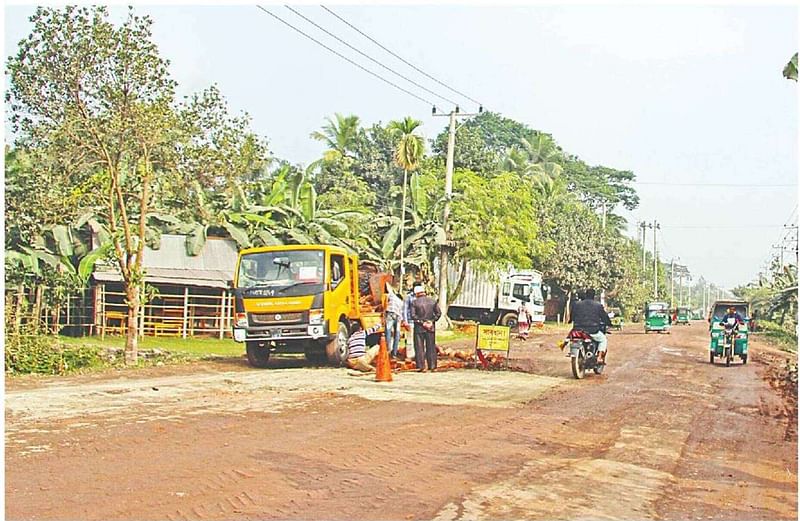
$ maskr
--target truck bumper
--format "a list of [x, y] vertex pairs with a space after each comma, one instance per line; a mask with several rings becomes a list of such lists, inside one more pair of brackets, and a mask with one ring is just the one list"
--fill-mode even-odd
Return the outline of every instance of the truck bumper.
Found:
[[281, 325], [261, 327], [251, 327], [243, 328], [233, 327], [233, 337], [236, 342], [263, 341], [285, 343], [294, 341], [323, 340], [328, 340], [330, 337], [328, 325], [327, 323], [315, 325], [305, 324]]

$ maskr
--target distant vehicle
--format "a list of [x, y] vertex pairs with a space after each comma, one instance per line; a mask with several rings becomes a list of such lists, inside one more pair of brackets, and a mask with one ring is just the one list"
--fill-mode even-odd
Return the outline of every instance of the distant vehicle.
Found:
[[609, 316], [611, 322], [611, 326], [615, 329], [620, 330], [623, 328], [624, 322], [621, 309], [620, 308], [612, 307], [613, 308], [608, 308], [607, 312]]
[[644, 311], [645, 333], [653, 331], [661, 333], [662, 332], [670, 333], [670, 324], [669, 307], [666, 302], [651, 302], [646, 304]]
[[[750, 311], [748, 302], [740, 300], [720, 300], [714, 302], [708, 319], [710, 334], [709, 360], [713, 365], [716, 356], [724, 359], [728, 367], [736, 355], [741, 359], [743, 364], [747, 363], [748, 355]], [[730, 307], [734, 307], [744, 320], [744, 324], [738, 325], [734, 320], [723, 323], [722, 319]]]
[[676, 312], [677, 318], [676, 323], [684, 325], [690, 325], [691, 313], [690, 309], [687, 307], [678, 307]]
[[[535, 270], [525, 270], [513, 272], [507, 271], [494, 273], [497, 281], [493, 282], [489, 274], [478, 272], [468, 265], [461, 292], [455, 300], [449, 304], [448, 315], [452, 320], [473, 320], [485, 325], [497, 324], [515, 328], [518, 323], [518, 309], [523, 301], [527, 301], [532, 312], [532, 325], [542, 325], [545, 319], [544, 312], [544, 301], [541, 290], [542, 274]], [[451, 287], [456, 283], [460, 275], [457, 270], [451, 268], [449, 275]]]

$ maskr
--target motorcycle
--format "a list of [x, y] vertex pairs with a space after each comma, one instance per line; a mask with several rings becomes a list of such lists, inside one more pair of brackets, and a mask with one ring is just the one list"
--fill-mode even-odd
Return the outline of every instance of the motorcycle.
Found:
[[587, 370], [593, 370], [595, 374], [599, 375], [603, 372], [606, 362], [599, 363], [597, 357], [599, 353], [598, 349], [599, 345], [597, 341], [593, 340], [585, 331], [578, 329], [573, 329], [569, 333], [565, 342], [568, 348], [571, 362], [572, 372], [576, 379], [583, 379]]
[[[726, 362], [726, 366], [730, 366], [732, 360], [735, 353], [735, 342], [739, 332], [739, 325], [736, 319], [731, 317], [721, 325], [724, 327], [723, 340], [724, 349], [723, 350], [723, 356]], [[746, 354], [744, 359], [746, 364]]]

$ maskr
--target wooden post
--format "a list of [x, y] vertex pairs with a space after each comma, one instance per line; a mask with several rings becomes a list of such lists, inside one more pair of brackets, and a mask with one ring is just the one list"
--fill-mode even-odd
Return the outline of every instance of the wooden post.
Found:
[[105, 339], [106, 328], [107, 318], [106, 320], [105, 289], [105, 284], [99, 284], [100, 304], [99, 308], [100, 310], [100, 319], [101, 339]]
[[71, 327], [71, 321], [70, 308], [71, 304], [70, 302], [71, 296], [67, 297], [66, 318], [66, 323], [67, 327]]
[[37, 330], [40, 324], [41, 319], [42, 287], [40, 284], [36, 286], [34, 292], [34, 303], [32, 317], [35, 322], [34, 323]]
[[221, 300], [219, 310], [219, 338], [220, 340], [224, 338], [224, 333], [226, 322], [227, 301], [226, 294], [226, 290], [222, 289]]
[[140, 296], [139, 301], [140, 303], [138, 311], [139, 311], [138, 324], [138, 336], [143, 338], [144, 334], [145, 312], [146, 301], [145, 300], [145, 286], [143, 282], [140, 292]]
[[185, 285], [184, 292], [183, 317], [182, 328], [182, 338], [187, 339], [188, 316], [189, 298], [189, 287]]
[[23, 303], [25, 299], [24, 289], [24, 285], [20, 283], [17, 288], [17, 295], [15, 307], [15, 319], [14, 323], [16, 331], [19, 331], [21, 327]]

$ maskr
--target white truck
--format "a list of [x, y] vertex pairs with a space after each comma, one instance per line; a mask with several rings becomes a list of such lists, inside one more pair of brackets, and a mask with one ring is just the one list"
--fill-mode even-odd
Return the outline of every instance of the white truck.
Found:
[[[473, 320], [485, 325], [498, 324], [513, 328], [517, 326], [518, 310], [523, 299], [528, 300], [533, 316], [533, 325], [543, 323], [545, 319], [544, 312], [544, 301], [542, 293], [542, 274], [535, 270], [512, 270], [496, 273], [496, 277], [473, 270], [468, 264], [460, 295], [449, 305], [448, 316], [454, 320]], [[457, 269], [450, 268], [448, 285], [452, 288], [457, 283], [460, 274]]]

